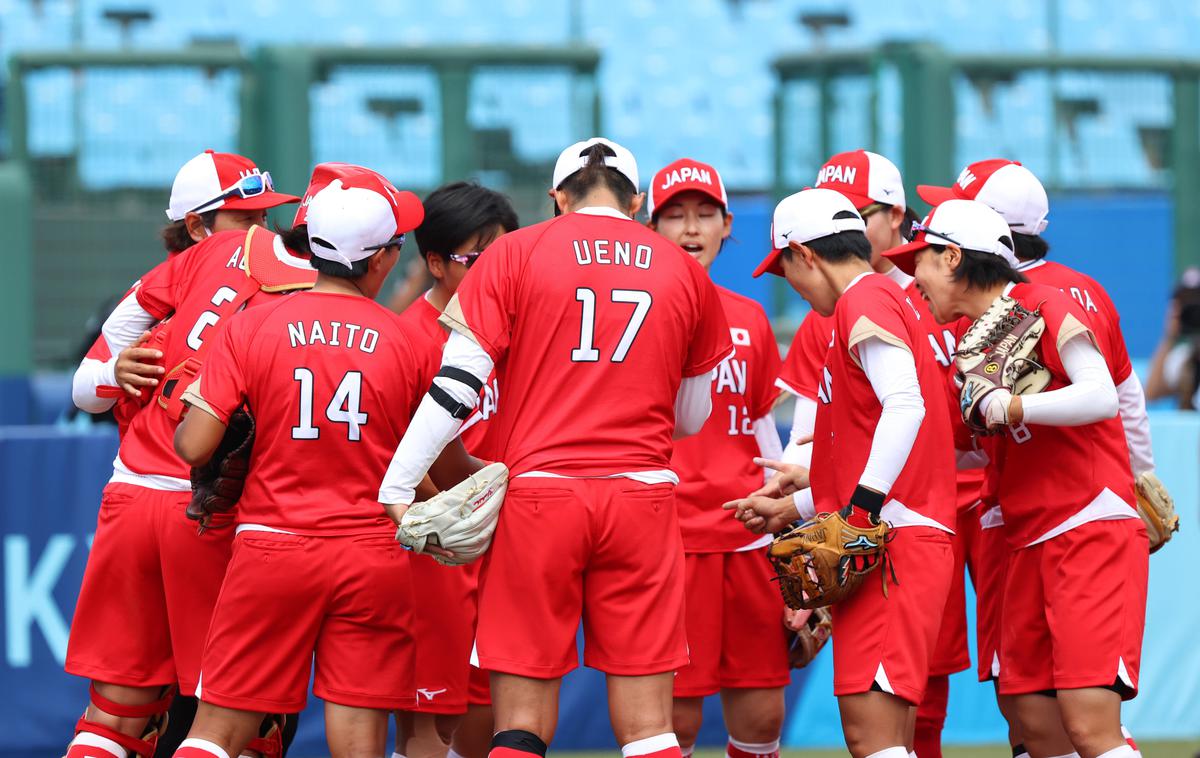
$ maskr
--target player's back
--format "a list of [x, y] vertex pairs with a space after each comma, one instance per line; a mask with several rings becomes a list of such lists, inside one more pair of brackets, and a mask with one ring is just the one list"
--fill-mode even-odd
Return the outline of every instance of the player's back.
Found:
[[[201, 393], [211, 404], [213, 395], [228, 405], [239, 383], [257, 427], [250, 472], [238, 510], [238, 522], [259, 524], [304, 534], [342, 534], [374, 531], [390, 524], [376, 499], [377, 484], [433, 376], [428, 364], [416, 354], [396, 315], [366, 297], [325, 292], [303, 292], [266, 307], [248, 310], [231, 319], [225, 336], [230, 349], [214, 356], [201, 374]], [[226, 366], [228, 355], [235, 356], [231, 372]]]
[[[875, 390], [853, 356], [855, 347], [870, 336], [907, 349], [925, 347], [929, 330], [922, 326], [917, 310], [903, 290], [884, 275], [868, 274], [845, 291], [839, 299], [834, 314], [835, 342], [827, 357], [819, 394], [819, 407], [814, 438], [813, 492], [819, 513], [833, 511], [848, 503], [868, 460], [882, 408]], [[922, 523], [926, 517], [950, 529], [955, 522], [955, 492], [953, 444], [946, 390], [946, 374], [929, 349], [911, 349], [924, 406], [924, 416], [906, 463], [887, 497], [921, 516], [908, 523]]]
[[504, 358], [498, 369], [504, 392], [503, 411], [491, 422], [502, 460], [517, 474], [532, 470], [584, 477], [668, 468], [674, 424], [674, 402], [682, 378], [707, 373], [729, 354], [732, 346], [716, 290], [701, 267], [674, 244], [617, 212], [575, 212], [504, 236], [483, 255], [458, 291], [457, 302], [473, 334], [494, 359]]

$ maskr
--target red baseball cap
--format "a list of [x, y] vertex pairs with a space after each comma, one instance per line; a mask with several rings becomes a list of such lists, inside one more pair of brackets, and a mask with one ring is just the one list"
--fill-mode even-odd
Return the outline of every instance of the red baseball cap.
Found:
[[[307, 226], [311, 249], [314, 255], [348, 265], [368, 257], [386, 245], [400, 240], [404, 234], [416, 228], [424, 220], [424, 210], [420, 199], [413, 193], [399, 190], [383, 176], [372, 170], [350, 164], [321, 164], [321, 177], [316, 169], [306, 199], [304, 222]], [[322, 187], [313, 189], [318, 180], [324, 182]]]
[[1038, 178], [1019, 162], [1003, 159], [989, 159], [970, 164], [962, 170], [953, 186], [947, 187], [919, 185], [917, 190], [922, 199], [934, 207], [950, 199], [967, 199], [980, 201], [999, 212], [1013, 231], [1033, 235], [1039, 234], [1046, 229], [1049, 210], [1047, 193]]
[[675, 196], [686, 191], [698, 191], [712, 199], [724, 209], [728, 209], [727, 193], [720, 174], [711, 165], [688, 158], [681, 158], [666, 166], [655, 174], [649, 187], [647, 201], [648, 213], [652, 219], [657, 211]]
[[354, 186], [354, 179], [359, 178], [368, 183], [380, 181], [387, 183], [386, 179], [371, 169], [353, 164], [338, 162], [325, 162], [317, 165], [314, 169], [308, 186], [298, 208], [293, 221], [293, 228], [307, 223], [307, 209], [314, 196], [336, 179], [342, 179], [344, 186]]
[[165, 212], [170, 221], [182, 220], [189, 212], [201, 213], [217, 209], [240, 210], [261, 210], [301, 201], [296, 196], [275, 192], [269, 172], [261, 172], [250, 158], [231, 153], [219, 153], [209, 149], [191, 159], [182, 166], [174, 179], [168, 208]]
[[833, 155], [818, 172], [814, 187], [837, 191], [849, 198], [857, 210], [875, 203], [879, 203], [906, 208], [906, 199], [900, 173], [896, 165], [882, 155], [861, 149]]

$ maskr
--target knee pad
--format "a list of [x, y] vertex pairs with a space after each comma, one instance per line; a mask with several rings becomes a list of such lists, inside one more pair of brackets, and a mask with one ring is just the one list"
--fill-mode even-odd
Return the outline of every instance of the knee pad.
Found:
[[[141, 738], [136, 738], [107, 726], [88, 719], [86, 712], [77, 722], [75, 732], [76, 738], [82, 733], [90, 734], [112, 741], [131, 754], [140, 758], [153, 758], [160, 734], [165, 730], [167, 722], [167, 712], [174, 695], [174, 687], [166, 687], [159, 700], [139, 705], [129, 705], [117, 703], [99, 695], [93, 683], [90, 688], [91, 704], [105, 713], [120, 718], [149, 718], [147, 725]], [[69, 749], [66, 758], [76, 758], [76, 753], [80, 756], [90, 755], [83, 744], [76, 744], [77, 738]]]

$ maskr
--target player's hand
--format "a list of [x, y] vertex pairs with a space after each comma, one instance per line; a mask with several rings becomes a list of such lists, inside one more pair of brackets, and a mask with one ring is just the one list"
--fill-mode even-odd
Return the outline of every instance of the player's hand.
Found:
[[808, 609], [794, 610], [785, 606], [783, 616], [783, 621], [785, 628], [795, 632], [799, 632], [804, 628], [813, 612], [813, 609]]
[[380, 503], [381, 506], [397, 527], [399, 526], [404, 515], [411, 505], [406, 503], [390, 504]]
[[727, 510], [735, 511], [734, 516], [749, 530], [757, 534], [779, 532], [800, 517], [791, 495], [779, 498], [756, 495], [727, 502], [722, 507]]
[[[396, 504], [390, 504], [380, 503], [381, 506], [398, 528], [405, 514], [411, 506], [411, 504], [400, 503]], [[431, 542], [427, 542], [422, 553], [439, 556], [449, 559], [453, 559], [456, 557], [454, 553], [439, 546]]]
[[783, 497], [809, 487], [809, 468], [796, 464], [756, 457], [752, 460], [757, 465], [777, 472], [768, 483], [750, 495], [764, 495], [772, 497]]
[[141, 347], [151, 335], [147, 330], [130, 346], [121, 351], [117, 359], [114, 372], [117, 385], [132, 397], [142, 397], [140, 387], [155, 388], [159, 383], [158, 377], [165, 373], [165, 369], [156, 362], [163, 358], [163, 353], [156, 349]]

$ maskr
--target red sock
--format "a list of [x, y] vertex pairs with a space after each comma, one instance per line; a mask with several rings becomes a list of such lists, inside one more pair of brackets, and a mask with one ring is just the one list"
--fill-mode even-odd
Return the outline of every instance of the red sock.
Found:
[[932, 676], [928, 679], [924, 697], [917, 710], [914, 739], [914, 750], [920, 758], [942, 758], [941, 743], [941, 736], [947, 712], [949, 689], [949, 676]]

